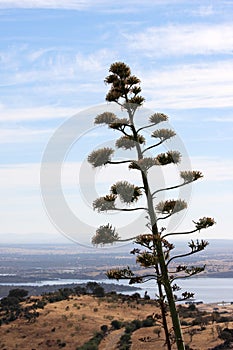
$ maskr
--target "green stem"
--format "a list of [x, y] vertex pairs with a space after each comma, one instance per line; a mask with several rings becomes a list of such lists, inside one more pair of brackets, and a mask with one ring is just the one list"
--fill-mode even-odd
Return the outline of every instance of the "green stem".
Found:
[[175, 337], [177, 348], [177, 350], [185, 350], [185, 347], [182, 334], [180, 322], [177, 310], [171, 285], [169, 278], [168, 271], [164, 257], [163, 251], [162, 248], [162, 244], [160, 240], [159, 239], [157, 243], [158, 255], [160, 254], [159, 259], [161, 271], [162, 274], [163, 284], [166, 294], [169, 306], [169, 308], [172, 320]]
[[[160, 235], [158, 229], [157, 223], [157, 219], [155, 213], [153, 203], [153, 198], [150, 189], [148, 181], [146, 172], [141, 170], [141, 174], [146, 196], [147, 200], [148, 210], [154, 238], [154, 243], [156, 250], [158, 258], [158, 268], [161, 272], [162, 278], [162, 283], [164, 287], [168, 302], [174, 330], [177, 348], [177, 350], [185, 350], [185, 347], [178, 313], [176, 309], [175, 301], [173, 293], [171, 284], [169, 278], [168, 270], [165, 259]], [[131, 127], [133, 134], [136, 140], [137, 134], [133, 121], [133, 117], [129, 108], [128, 109], [129, 117], [131, 121]], [[140, 145], [136, 142], [136, 147], [139, 161], [143, 156]], [[163, 315], [163, 310], [161, 307], [161, 311]]]
[[[166, 345], [168, 350], [171, 350], [171, 344], [167, 322], [166, 313], [166, 307], [164, 301], [164, 297], [162, 288], [162, 284], [160, 280], [161, 279], [157, 279], [157, 283], [159, 292], [159, 303], [162, 317], [162, 321], [165, 334], [166, 341]], [[156, 273], [158, 277], [159, 275], [159, 268], [158, 263], [155, 267]]]

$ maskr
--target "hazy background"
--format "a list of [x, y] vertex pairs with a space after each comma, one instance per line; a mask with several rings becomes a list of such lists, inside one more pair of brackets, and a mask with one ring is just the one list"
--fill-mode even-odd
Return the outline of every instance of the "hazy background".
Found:
[[[145, 107], [168, 114], [172, 125], [185, 145], [194, 169], [201, 170], [205, 175], [204, 179], [195, 184], [189, 210], [179, 229], [190, 227], [190, 222], [204, 216], [210, 216], [216, 219], [218, 225], [201, 235], [207, 238], [232, 238], [232, 214], [233, 162], [232, 158], [233, 134], [233, 73], [232, 54], [233, 46], [232, 1], [208, 1], [156, 0], [152, 1], [66, 0], [20, 0], [0, 1], [0, 140], [1, 144], [0, 191], [1, 195], [0, 210], [0, 243], [49, 242], [68, 242], [51, 223], [43, 207], [40, 191], [40, 165], [44, 149], [57, 128], [68, 118], [87, 108], [104, 103], [107, 88], [103, 81], [112, 62], [123, 61], [130, 65], [133, 74], [139, 76], [142, 82], [143, 95], [146, 99]], [[85, 199], [80, 192], [80, 184], [77, 177], [78, 171], [89, 151], [105, 140], [105, 129], [96, 133], [95, 129], [88, 132], [67, 157], [65, 165], [66, 170], [64, 184], [67, 201], [74, 205], [74, 213], [87, 221], [93, 221], [89, 211], [84, 210]], [[96, 175], [102, 191], [109, 180], [108, 175]], [[77, 227], [80, 242], [89, 242], [89, 236]], [[90, 120], [96, 116], [89, 115], [86, 128], [90, 129]], [[102, 215], [98, 222], [107, 223]]]

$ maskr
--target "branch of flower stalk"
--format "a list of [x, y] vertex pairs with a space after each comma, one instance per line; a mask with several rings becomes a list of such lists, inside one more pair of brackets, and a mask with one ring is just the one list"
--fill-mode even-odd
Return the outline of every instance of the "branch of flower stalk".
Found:
[[204, 271], [204, 269], [201, 271], [197, 271], [199, 272], [194, 271], [194, 272], [189, 274], [188, 272], [186, 275], [182, 276], [177, 276], [171, 279], [171, 283], [172, 282], [179, 279], [186, 279], [195, 275], [199, 273]]
[[158, 278], [154, 275], [146, 274], [148, 275], [140, 276], [142, 279], [141, 283], [145, 283], [151, 280], [156, 280], [157, 282]]
[[194, 252], [192, 251], [188, 253], [175, 256], [169, 259], [166, 265], [168, 266], [170, 263], [172, 261], [178, 258], [181, 258], [189, 256], [194, 254]]
[[185, 235], [194, 233], [200, 230], [198, 229], [193, 229], [195, 230], [184, 232], [170, 233], [166, 234], [163, 236], [161, 237], [163, 238], [174, 235]]
[[156, 123], [152, 124], [142, 127], [137, 130], [137, 133], [142, 130], [148, 128], [152, 127], [156, 125]]
[[142, 151], [142, 155], [143, 154], [147, 151], [153, 148], [158, 146], [164, 142], [165, 141], [167, 140], [165, 139], [163, 140], [162, 140], [156, 144], [152, 145], [153, 146], [148, 147]]
[[[156, 280], [157, 282], [158, 278], [157, 278], [154, 276], [155, 277], [151, 277], [147, 279], [143, 280], [142, 284], [143, 283], [145, 283], [151, 280]], [[148, 275], [143, 277], [147, 277], [146, 278], [150, 276], [151, 275]]]
[[[195, 293], [185, 292], [181, 294], [184, 296], [182, 298], [178, 298], [174, 301], [178, 302], [180, 301], [184, 301], [186, 300], [194, 297]], [[189, 327], [181, 328], [183, 329], [190, 328], [190, 325]]]
[[174, 214], [176, 213], [173, 212], [168, 215], [167, 216], [158, 218], [157, 221], [166, 219], [173, 215]]
[[163, 236], [162, 238], [164, 238], [168, 236], [175, 235], [185, 235], [193, 233], [199, 231], [200, 233], [200, 230], [205, 229], [209, 227], [210, 227], [215, 224], [215, 222], [212, 218], [206, 217], [199, 219], [199, 222], [197, 222], [193, 221], [196, 226], [196, 228], [194, 230], [185, 232], [169, 233]]
[[131, 241], [137, 238], [137, 236], [135, 236], [130, 238], [124, 239], [119, 239], [115, 241], [117, 242], [124, 242]]
[[118, 130], [121, 131], [125, 136], [130, 137], [132, 135], [127, 134], [124, 130], [123, 128]]
[[147, 211], [148, 213], [148, 209], [143, 207], [139, 207], [137, 208], [133, 208], [129, 209], [123, 208], [114, 208], [109, 210], [123, 211], [127, 211], [126, 212], [130, 211], [143, 210]]
[[186, 257], [194, 254], [202, 250], [192, 250], [191, 252], [187, 253], [174, 256], [168, 260], [167, 265], [166, 263], [167, 267], [170, 263], [172, 261], [176, 259]]
[[[154, 249], [153, 248], [152, 244], [151, 246], [150, 246], [145, 243], [137, 243], [135, 244], [140, 244], [141, 246], [146, 248], [150, 250]], [[135, 239], [139, 237], [140, 236], [136, 236]]]
[[165, 188], [160, 189], [155, 191], [155, 192], [152, 193], [152, 197], [154, 198], [154, 195], [158, 193], [163, 191], [175, 189], [186, 185], [191, 183], [194, 181], [188, 181], [190, 182], [185, 182], [181, 184]]
[[104, 164], [106, 165], [107, 164], [120, 164], [127, 163], [131, 163], [134, 161], [132, 160], [127, 160], [123, 161], [108, 161]]

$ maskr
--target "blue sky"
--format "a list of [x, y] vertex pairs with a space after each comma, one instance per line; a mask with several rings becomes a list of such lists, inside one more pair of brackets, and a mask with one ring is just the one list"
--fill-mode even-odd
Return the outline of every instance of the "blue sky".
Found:
[[[146, 108], [168, 114], [172, 125], [185, 146], [194, 169], [201, 170], [205, 176], [193, 189], [188, 213], [178, 228], [186, 228], [194, 220], [204, 216], [216, 217], [217, 226], [201, 235], [207, 238], [232, 238], [231, 218], [232, 214], [233, 162], [232, 156], [233, 126], [233, 26], [232, 22], [233, 2], [229, 0], [214, 1], [160, 0], [149, 1], [65, 0], [0, 0], [0, 124], [1, 160], [0, 175], [1, 181], [0, 242], [66, 242], [65, 238], [51, 222], [45, 212], [40, 193], [40, 169], [42, 156], [47, 144], [58, 127], [72, 116], [91, 107], [104, 104], [107, 88], [103, 82], [111, 63], [121, 60], [130, 65], [132, 72], [140, 78]], [[93, 128], [67, 155], [64, 192], [73, 211], [85, 221], [90, 221], [90, 211], [84, 211], [82, 191], [88, 184], [83, 185], [80, 193], [80, 185], [75, 177], [89, 151], [104, 140], [109, 130], [102, 130], [97, 132]], [[79, 242], [87, 242], [94, 231], [95, 223], [78, 237]], [[108, 183], [108, 178], [97, 174], [97, 184], [101, 192]], [[107, 220], [101, 214], [98, 224]], [[89, 116], [85, 128], [91, 129]]]

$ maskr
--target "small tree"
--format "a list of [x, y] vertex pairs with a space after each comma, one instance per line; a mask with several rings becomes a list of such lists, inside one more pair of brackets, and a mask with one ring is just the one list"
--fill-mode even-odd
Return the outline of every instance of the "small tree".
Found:
[[[148, 157], [148, 151], [152, 151], [158, 146], [175, 136], [175, 132], [171, 129], [163, 128], [157, 128], [157, 125], [167, 121], [168, 117], [162, 113], [155, 113], [149, 117], [149, 123], [142, 127], [136, 127], [135, 116], [137, 111], [142, 105], [145, 99], [140, 95], [141, 89], [139, 85], [140, 81], [136, 76], [132, 75], [129, 66], [121, 62], [111, 64], [109, 71], [110, 75], [106, 77], [105, 83], [110, 85], [110, 89], [106, 96], [106, 101], [117, 103], [127, 114], [127, 118], [119, 118], [113, 113], [105, 112], [95, 117], [95, 124], [103, 124], [121, 133], [121, 137], [115, 143], [116, 148], [135, 151], [136, 157], [126, 160], [113, 160], [114, 149], [107, 147], [93, 151], [87, 158], [94, 168], [105, 166], [109, 164], [128, 164], [128, 168], [139, 172], [141, 176], [141, 183], [137, 185], [132, 184], [127, 181], [120, 181], [112, 185], [109, 194], [96, 199], [93, 203], [94, 210], [101, 212], [118, 210], [126, 212], [137, 211], [144, 211], [147, 219], [147, 233], [134, 235], [126, 239], [121, 239], [115, 228], [109, 224], [100, 226], [92, 239], [93, 245], [102, 245], [131, 240], [141, 247], [131, 251], [136, 257], [136, 262], [144, 268], [148, 269], [148, 273], [137, 275], [128, 267], [110, 270], [106, 273], [109, 279], [128, 279], [130, 284], [141, 283], [153, 279], [157, 282], [159, 294], [158, 300], [161, 311], [162, 322], [165, 332], [167, 349], [171, 350], [171, 340], [174, 336], [178, 350], [185, 350], [179, 317], [176, 307], [177, 298], [173, 293], [180, 289], [174, 282], [179, 276], [188, 277], [204, 271], [204, 266], [192, 266], [173, 264], [176, 259], [192, 255], [204, 249], [209, 243], [203, 240], [190, 241], [188, 245], [190, 249], [187, 253], [176, 255], [170, 255], [175, 246], [166, 239], [171, 236], [190, 234], [212, 226], [214, 222], [213, 218], [205, 217], [194, 222], [194, 228], [187, 232], [174, 233], [172, 232], [166, 233], [165, 228], [160, 226], [160, 222], [164, 221], [187, 207], [187, 203], [180, 199], [172, 199], [156, 202], [156, 197], [159, 192], [167, 191], [187, 185], [201, 178], [202, 174], [198, 171], [180, 171], [181, 182], [167, 188], [158, 188], [154, 192], [148, 177], [151, 167], [163, 167], [169, 164], [179, 164], [182, 155], [176, 150], [158, 154], [154, 157]], [[151, 137], [157, 141], [152, 145], [147, 145], [144, 129], [152, 128]], [[167, 324], [167, 310], [169, 310], [172, 319], [173, 327], [172, 335]], [[146, 206], [135, 206], [139, 199], [144, 196], [146, 200]], [[183, 292], [182, 299], [192, 297], [192, 293]]]
[[13, 289], [9, 291], [8, 297], [14, 297], [19, 299], [19, 301], [23, 301], [26, 296], [27, 298], [28, 292], [27, 290], [16, 288], [18, 289]]

